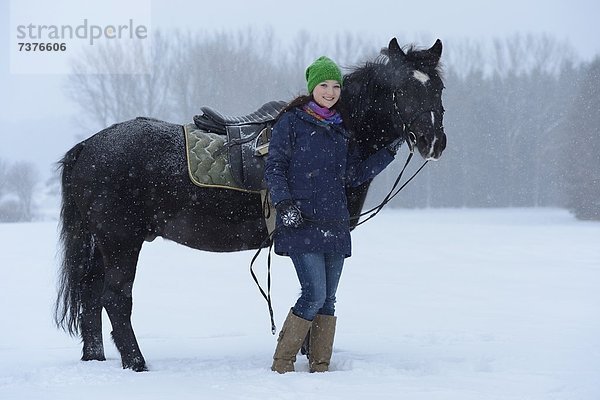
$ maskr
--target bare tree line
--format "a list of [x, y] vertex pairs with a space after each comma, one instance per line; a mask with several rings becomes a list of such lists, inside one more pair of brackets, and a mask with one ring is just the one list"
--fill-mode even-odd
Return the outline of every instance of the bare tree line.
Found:
[[[304, 66], [321, 54], [327, 54], [343, 65], [353, 65], [359, 60], [376, 55], [382, 44], [377, 47], [357, 35], [337, 35], [329, 42], [324, 42], [319, 38], [306, 32], [300, 32], [289, 47], [284, 49], [271, 30], [246, 30], [242, 31], [204, 32], [175, 31], [169, 34], [158, 32], [153, 35], [151, 54], [140, 54], [141, 46], [132, 50], [115, 43], [87, 53], [73, 64], [73, 71], [65, 85], [67, 96], [77, 104], [80, 110], [79, 121], [82, 125], [100, 128], [116, 122], [142, 115], [179, 122], [189, 121], [199, 111], [201, 106], [208, 105], [230, 114], [250, 112], [266, 102], [276, 99], [291, 99], [304, 89]], [[105, 65], [104, 70], [116, 70], [115, 65], [127, 65], [132, 62], [150, 62], [149, 74], [95, 74], [87, 72], [98, 70], [98, 65]]]
[[[565, 172], [575, 168], [578, 155], [565, 143], [568, 127], [582, 116], [573, 106], [581, 92], [581, 81], [590, 65], [579, 62], [571, 46], [546, 35], [515, 35], [485, 43], [472, 40], [446, 43], [443, 58], [446, 72], [445, 125], [449, 140], [447, 152], [439, 163], [430, 166], [393, 205], [404, 207], [433, 206], [437, 207], [572, 206], [573, 189]], [[303, 31], [286, 46], [270, 31], [247, 30], [232, 32], [159, 32], [154, 35], [151, 54], [140, 54], [115, 47], [83, 57], [73, 68], [74, 73], [65, 84], [69, 96], [79, 106], [81, 121], [92, 132], [116, 122], [144, 115], [181, 123], [188, 122], [205, 104], [230, 114], [248, 113], [269, 100], [289, 100], [304, 90], [304, 66], [322, 54], [328, 55], [344, 66], [351, 66], [375, 56], [385, 43], [375, 43], [373, 39], [351, 34], [341, 34], [327, 40]], [[89, 65], [137, 62], [148, 60], [151, 73], [136, 75], [97, 75], [85, 73]], [[396, 171], [391, 167], [373, 184], [372, 197], [380, 196]], [[595, 165], [591, 170], [577, 170], [581, 175], [600, 173]]]
[[37, 173], [35, 168], [31, 162], [20, 161], [9, 164], [0, 158], [0, 222], [16, 222], [29, 221], [33, 220], [35, 216], [34, 197], [34, 190], [37, 184]]

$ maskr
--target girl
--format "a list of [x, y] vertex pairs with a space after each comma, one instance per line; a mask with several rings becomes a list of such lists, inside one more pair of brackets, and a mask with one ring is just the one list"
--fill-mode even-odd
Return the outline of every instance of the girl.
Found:
[[277, 211], [277, 232], [275, 236], [275, 253], [291, 257], [301, 286], [301, 295], [287, 316], [279, 336], [271, 370], [281, 373], [294, 371], [296, 356], [310, 329], [309, 367], [311, 372], [323, 372], [328, 370], [332, 352], [336, 321], [334, 314], [337, 289], [345, 258], [351, 255], [350, 225], [345, 190], [345, 186], [358, 186], [373, 178], [393, 160], [399, 141], [381, 149], [363, 161], [355, 144], [344, 126], [341, 114], [337, 108], [343, 82], [342, 74], [338, 66], [328, 57], [319, 57], [306, 70], [308, 95], [298, 97], [285, 107], [273, 128], [266, 166], [265, 177], [272, 201]]

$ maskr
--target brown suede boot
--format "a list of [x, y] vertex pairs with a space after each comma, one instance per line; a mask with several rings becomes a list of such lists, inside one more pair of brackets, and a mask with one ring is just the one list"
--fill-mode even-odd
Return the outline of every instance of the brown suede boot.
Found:
[[274, 359], [271, 370], [280, 373], [293, 372], [297, 354], [311, 326], [311, 321], [306, 320], [295, 315], [290, 310], [279, 335], [278, 342], [273, 359]]
[[318, 314], [313, 321], [310, 333], [309, 367], [310, 372], [324, 372], [328, 371], [333, 348], [334, 336], [335, 336], [336, 318], [335, 316], [324, 315]]

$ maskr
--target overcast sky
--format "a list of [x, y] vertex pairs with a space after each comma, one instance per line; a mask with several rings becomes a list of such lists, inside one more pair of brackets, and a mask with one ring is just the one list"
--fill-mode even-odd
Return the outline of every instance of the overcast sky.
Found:
[[[301, 29], [323, 35], [348, 31], [359, 32], [379, 38], [384, 42], [395, 35], [402, 44], [418, 39], [439, 37], [443, 40], [484, 39], [503, 36], [518, 32], [549, 33], [560, 39], [568, 39], [582, 58], [588, 60], [600, 52], [600, 28], [597, 19], [600, 14], [600, 1], [596, 0], [494, 0], [490, 1], [472, 0], [436, 0], [407, 2], [395, 0], [343, 1], [330, 0], [321, 2], [308, 0], [290, 2], [265, 0], [151, 0], [151, 29], [180, 27], [191, 29], [235, 29], [251, 26], [260, 28], [271, 26], [276, 34], [288, 39]], [[11, 74], [8, 61], [10, 43], [15, 34], [8, 29], [9, 23], [10, 0], [0, 0], [0, 120], [16, 121], [24, 119], [33, 114], [40, 117], [72, 114], [72, 106], [64, 97], [61, 87], [65, 75], [41, 75]], [[56, 12], [65, 13], [70, 11], [56, 7]], [[116, 15], [123, 12], [121, 7], [113, 10]], [[426, 46], [433, 43], [418, 43]], [[39, 0], [40, 4], [48, 2]]]

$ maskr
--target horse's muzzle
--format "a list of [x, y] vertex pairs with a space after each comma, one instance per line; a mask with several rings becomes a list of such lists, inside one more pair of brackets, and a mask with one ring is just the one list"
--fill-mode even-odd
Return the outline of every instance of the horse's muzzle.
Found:
[[438, 160], [441, 156], [446, 147], [446, 134], [442, 131], [439, 132], [430, 139], [425, 135], [418, 135], [416, 145], [422, 157], [426, 160]]

